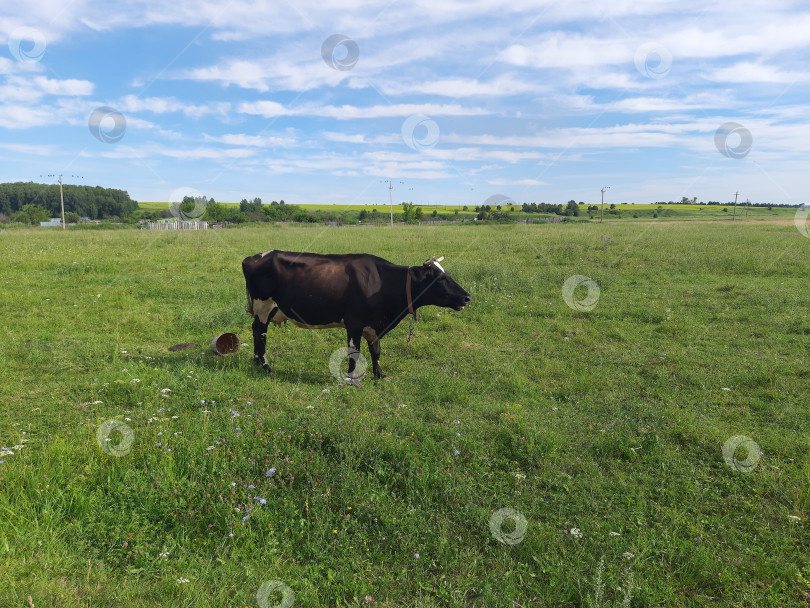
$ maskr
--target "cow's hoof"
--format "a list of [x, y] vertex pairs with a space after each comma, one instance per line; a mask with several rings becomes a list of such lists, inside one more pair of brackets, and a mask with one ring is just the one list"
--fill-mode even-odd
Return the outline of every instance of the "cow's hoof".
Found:
[[263, 370], [267, 372], [271, 372], [271, 369], [268, 363], [260, 358], [256, 357], [253, 358], [253, 363], [258, 366], [260, 366]]

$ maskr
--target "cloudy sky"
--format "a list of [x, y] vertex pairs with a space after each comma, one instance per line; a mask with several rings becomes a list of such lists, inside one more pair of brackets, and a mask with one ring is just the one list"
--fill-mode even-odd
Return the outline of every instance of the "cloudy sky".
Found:
[[427, 204], [479, 204], [496, 194], [521, 202], [599, 201], [601, 187], [610, 186], [605, 201], [645, 203], [693, 198], [729, 202], [736, 191], [753, 202], [807, 203], [808, 153], [810, 149], [810, 9], [806, 1], [606, 0], [547, 1], [437, 0], [334, 1], [160, 0], [36, 0], [0, 9], [0, 33], [7, 42], [0, 55], [0, 181], [54, 181], [47, 175], [64, 173], [66, 182], [122, 188], [140, 201], [169, 201], [196, 190], [223, 202], [255, 197], [292, 203], [387, 203], [389, 179], [394, 183], [394, 199]]

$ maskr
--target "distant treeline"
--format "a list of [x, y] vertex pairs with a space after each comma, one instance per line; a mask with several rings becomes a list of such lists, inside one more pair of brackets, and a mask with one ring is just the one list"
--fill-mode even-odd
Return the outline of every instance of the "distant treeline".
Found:
[[[679, 201], [661, 201], [654, 203], [657, 205], [698, 205], [721, 206], [734, 205], [733, 201], [726, 202], [712, 201], [702, 202], [704, 201], [697, 202], [697, 197], [690, 198], [684, 197]], [[770, 209], [774, 207], [781, 208], [794, 207], [797, 205], [785, 203], [780, 204], [774, 203], [759, 203], [748, 203], [748, 206], [753, 207], [760, 207]], [[737, 204], [739, 206], [744, 206], [746, 202], [738, 199]]]
[[[138, 203], [130, 198], [129, 194], [125, 191], [117, 189], [65, 184], [63, 190], [65, 211], [74, 213], [81, 217], [93, 219], [114, 218], [128, 218], [138, 207]], [[0, 214], [10, 216], [27, 205], [35, 205], [43, 209], [52, 217], [61, 217], [61, 211], [59, 184], [40, 184], [32, 182], [0, 183]]]

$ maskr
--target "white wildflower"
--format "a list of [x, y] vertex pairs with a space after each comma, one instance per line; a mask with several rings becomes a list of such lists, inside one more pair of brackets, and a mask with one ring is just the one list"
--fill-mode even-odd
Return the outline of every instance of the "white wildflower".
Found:
[[630, 559], [634, 557], [635, 557], [633, 553], [628, 552], [624, 552], [626, 553], [623, 553], [623, 557]]
[[162, 390], [161, 388], [161, 393], [170, 393], [172, 392], [170, 388], [163, 388]]
[[136, 378], [134, 378], [129, 382], [134, 383], [139, 383], [140, 381], [140, 379]]
[[182, 578], [178, 578], [177, 581], [178, 584], [183, 584], [191, 582], [188, 580], [190, 579]]
[[577, 528], [571, 528], [570, 533], [572, 535], [578, 538], [582, 538], [583, 536], [582, 532]]
[[609, 533], [610, 536], [620, 536], [620, 533], [611, 531]]

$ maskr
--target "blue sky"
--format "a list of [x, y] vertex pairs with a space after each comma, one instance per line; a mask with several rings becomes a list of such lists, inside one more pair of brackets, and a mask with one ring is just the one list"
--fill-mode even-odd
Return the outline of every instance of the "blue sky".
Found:
[[0, 55], [0, 181], [53, 181], [46, 175], [64, 173], [66, 182], [121, 188], [140, 201], [169, 201], [195, 191], [228, 203], [255, 196], [292, 203], [387, 203], [387, 178], [395, 182], [394, 199], [427, 204], [480, 204], [495, 194], [521, 202], [599, 201], [601, 187], [610, 186], [605, 201], [643, 203], [691, 198], [728, 202], [736, 191], [753, 202], [806, 203], [810, 144], [810, 8], [805, 1], [729, 2], [639, 0], [583, 1], [467, 1], [267, 2], [190, 0], [162, 1], [35, 0], [0, 10], [0, 31], [7, 42]]

